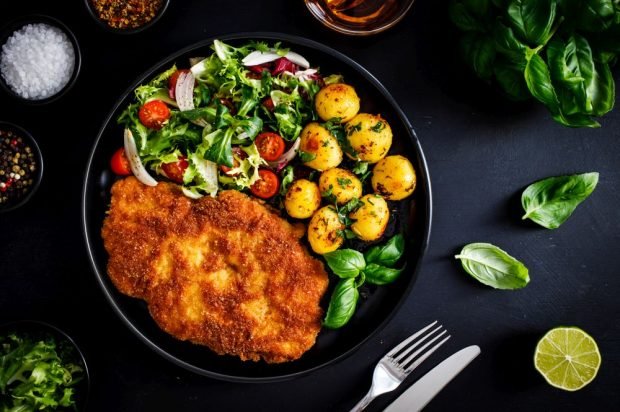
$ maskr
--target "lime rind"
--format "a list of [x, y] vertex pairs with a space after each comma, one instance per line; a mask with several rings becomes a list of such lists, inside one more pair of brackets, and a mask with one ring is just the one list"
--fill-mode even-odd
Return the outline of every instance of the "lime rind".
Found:
[[591, 382], [597, 375], [601, 362], [601, 356], [597, 345], [594, 339], [582, 329], [575, 327], [558, 327], [549, 331], [541, 338], [536, 347], [534, 358], [535, 367], [549, 384], [557, 388], [569, 391], [577, 391]]

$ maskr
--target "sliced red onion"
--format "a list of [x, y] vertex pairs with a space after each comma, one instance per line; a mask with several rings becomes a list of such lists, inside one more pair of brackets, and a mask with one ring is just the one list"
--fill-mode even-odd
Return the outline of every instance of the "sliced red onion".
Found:
[[300, 145], [300, 138], [297, 138], [290, 149], [281, 155], [277, 160], [272, 162], [268, 162], [269, 166], [274, 169], [278, 172], [284, 168], [288, 163], [294, 159], [296, 155]]
[[309, 68], [310, 64], [304, 57], [294, 52], [288, 52], [283, 56], [280, 55], [273, 51], [261, 52], [263, 51], [254, 51], [244, 57], [242, 61], [243, 65], [248, 66], [254, 66], [263, 64], [271, 62], [283, 57], [287, 58], [290, 61], [304, 68]]
[[194, 109], [193, 95], [195, 79], [191, 72], [181, 72], [178, 78], [175, 90], [175, 96], [178, 106], [181, 111], [191, 110]]
[[127, 127], [124, 131], [124, 145], [125, 153], [128, 159], [132, 172], [137, 179], [144, 184], [150, 186], [156, 186], [158, 183], [147, 171], [141, 161], [132, 132]]

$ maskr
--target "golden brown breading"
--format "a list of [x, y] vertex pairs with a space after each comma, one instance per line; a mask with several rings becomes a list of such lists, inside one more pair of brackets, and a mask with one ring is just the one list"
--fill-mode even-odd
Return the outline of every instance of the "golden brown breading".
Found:
[[222, 191], [216, 198], [206, 197], [196, 200], [186, 198], [176, 185], [161, 182], [155, 187], [148, 187], [131, 177], [114, 183], [110, 210], [102, 229], [104, 245], [109, 254], [108, 273], [113, 282], [122, 293], [145, 300], [154, 319], [162, 329], [178, 338], [207, 346], [219, 354], [237, 355], [243, 360], [264, 360], [270, 363], [286, 362], [297, 359], [313, 345], [320, 329], [322, 313], [319, 302], [327, 287], [328, 278], [322, 263], [311, 256], [300, 242], [303, 228], [292, 225], [259, 202], [238, 191]]

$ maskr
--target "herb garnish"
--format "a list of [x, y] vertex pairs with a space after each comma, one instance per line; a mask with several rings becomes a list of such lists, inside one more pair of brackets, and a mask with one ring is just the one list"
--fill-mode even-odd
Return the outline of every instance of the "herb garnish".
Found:
[[365, 283], [377, 285], [384, 285], [395, 281], [405, 268], [397, 269], [393, 267], [404, 253], [404, 238], [402, 234], [397, 234], [384, 244], [373, 247], [363, 254], [358, 251], [351, 249], [338, 250], [323, 255], [328, 265], [334, 274], [340, 278], [331, 296], [329, 306], [323, 323], [327, 328], [335, 329], [344, 326], [354, 314], [359, 296], [358, 289]]

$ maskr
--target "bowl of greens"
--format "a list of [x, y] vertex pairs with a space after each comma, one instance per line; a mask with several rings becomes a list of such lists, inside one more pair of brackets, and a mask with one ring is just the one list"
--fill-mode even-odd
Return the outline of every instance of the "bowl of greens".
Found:
[[63, 331], [47, 323], [36, 321], [19, 321], [0, 325], [0, 411], [20, 411], [85, 410], [89, 386], [89, 375], [84, 356], [73, 340]]

